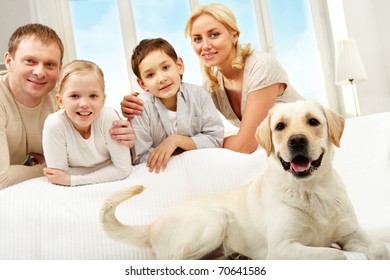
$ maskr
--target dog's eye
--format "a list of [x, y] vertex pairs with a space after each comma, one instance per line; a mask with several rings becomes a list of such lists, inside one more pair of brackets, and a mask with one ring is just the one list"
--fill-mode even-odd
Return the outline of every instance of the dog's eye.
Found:
[[285, 128], [285, 124], [282, 122], [281, 122], [277, 124], [275, 129], [278, 131], [280, 131], [284, 129]]
[[321, 123], [317, 120], [318, 119], [312, 118], [308, 120], [308, 124], [312, 126], [317, 126]]

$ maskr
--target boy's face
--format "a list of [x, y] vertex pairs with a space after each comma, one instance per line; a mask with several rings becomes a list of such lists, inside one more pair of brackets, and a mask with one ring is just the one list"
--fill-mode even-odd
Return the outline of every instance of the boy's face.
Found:
[[105, 103], [105, 94], [97, 76], [93, 73], [81, 73], [68, 76], [66, 83], [60, 93], [56, 97], [60, 108], [65, 109], [67, 115], [72, 122], [75, 128], [82, 134], [88, 132], [92, 123], [97, 119]]
[[26, 106], [33, 105], [34, 101], [38, 102], [49, 92], [55, 87], [61, 66], [61, 53], [57, 43], [52, 43], [45, 45], [39, 40], [33, 37], [28, 37], [20, 42], [20, 43], [13, 57], [8, 51], [5, 55], [5, 62], [10, 73], [9, 79], [11, 90], [15, 97]]
[[149, 92], [162, 100], [165, 105], [172, 104], [173, 99], [176, 103], [176, 95], [180, 88], [181, 80], [181, 76], [184, 72], [184, 65], [180, 57], [176, 62], [165, 53], [160, 50], [155, 50], [147, 55], [141, 62], [139, 65], [139, 70], [141, 78], [138, 82], [142, 89]]

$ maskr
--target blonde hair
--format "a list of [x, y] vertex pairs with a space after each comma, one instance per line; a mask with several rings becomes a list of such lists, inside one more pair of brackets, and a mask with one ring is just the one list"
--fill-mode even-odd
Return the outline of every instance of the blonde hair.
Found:
[[[191, 36], [192, 27], [195, 20], [202, 15], [207, 14], [213, 17], [225, 26], [228, 30], [232, 34], [236, 33], [239, 38], [240, 31], [237, 25], [236, 19], [234, 15], [230, 9], [224, 5], [220, 4], [213, 3], [208, 5], [203, 6], [199, 6], [191, 15], [187, 22], [185, 29], [185, 34], [186, 38]], [[238, 40], [235, 46], [236, 52], [236, 56], [232, 62], [232, 68], [240, 70], [244, 67], [246, 59], [253, 51], [250, 43], [246, 44], [240, 44]], [[218, 90], [220, 85], [219, 86], [216, 70], [209, 66], [201, 62], [202, 68], [205, 74], [209, 81], [209, 91], [214, 92]]]
[[62, 62], [64, 54], [64, 48], [63, 44], [61, 40], [55, 31], [48, 26], [36, 23], [27, 24], [16, 29], [9, 39], [8, 46], [8, 51], [13, 58], [18, 48], [21, 41], [30, 38], [34, 38], [40, 40], [45, 46], [52, 43], [56, 43], [58, 45], [60, 52], [60, 61]]
[[62, 70], [59, 78], [58, 87], [59, 94], [62, 94], [65, 85], [69, 77], [75, 75], [83, 73], [94, 73], [96, 76], [102, 88], [103, 94], [105, 91], [105, 87], [104, 76], [103, 72], [99, 66], [94, 63], [90, 61], [84, 60], [75, 60], [65, 65]]

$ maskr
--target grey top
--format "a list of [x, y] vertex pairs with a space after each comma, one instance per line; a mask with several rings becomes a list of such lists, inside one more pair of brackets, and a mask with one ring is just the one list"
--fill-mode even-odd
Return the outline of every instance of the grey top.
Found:
[[175, 134], [189, 136], [195, 142], [197, 149], [222, 147], [224, 136], [224, 125], [216, 109], [208, 92], [201, 87], [183, 82], [177, 95], [177, 134], [169, 120], [168, 111], [160, 99], [149, 93], [142, 93], [138, 96], [144, 101], [144, 110], [142, 114], [133, 118], [131, 122], [135, 132], [135, 145], [132, 150], [133, 164], [138, 164], [147, 161], [149, 154], [165, 139], [169, 136]]

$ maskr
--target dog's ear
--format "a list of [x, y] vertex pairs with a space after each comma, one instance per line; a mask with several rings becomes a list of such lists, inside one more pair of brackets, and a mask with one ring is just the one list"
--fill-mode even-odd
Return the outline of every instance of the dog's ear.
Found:
[[257, 128], [255, 137], [256, 137], [257, 142], [264, 148], [268, 156], [271, 154], [272, 150], [272, 139], [270, 125], [270, 119], [269, 114], [262, 122], [258, 128]]
[[335, 146], [340, 147], [340, 142], [344, 129], [344, 125], [345, 121], [344, 117], [338, 114], [337, 113], [326, 108], [323, 108], [324, 113], [327, 120], [328, 128], [328, 134], [330, 138], [331, 141]]

